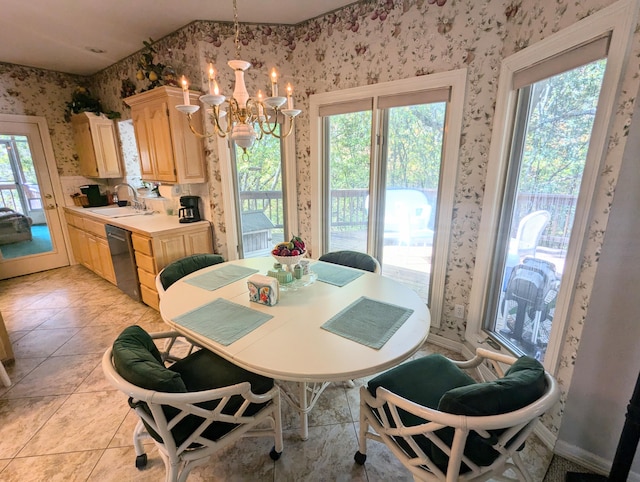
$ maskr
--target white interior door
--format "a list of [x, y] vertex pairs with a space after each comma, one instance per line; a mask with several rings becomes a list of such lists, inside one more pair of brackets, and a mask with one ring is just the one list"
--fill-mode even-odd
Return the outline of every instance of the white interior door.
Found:
[[0, 115], [0, 280], [69, 265], [69, 258], [62, 227], [62, 195], [46, 121], [43, 117], [12, 115]]

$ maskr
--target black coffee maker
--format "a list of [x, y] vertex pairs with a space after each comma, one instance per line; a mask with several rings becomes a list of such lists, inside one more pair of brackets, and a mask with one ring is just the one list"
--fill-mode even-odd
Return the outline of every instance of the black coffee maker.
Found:
[[196, 222], [201, 220], [199, 209], [199, 202], [200, 198], [197, 196], [183, 196], [179, 198], [181, 207], [179, 210], [179, 223], [187, 223]]

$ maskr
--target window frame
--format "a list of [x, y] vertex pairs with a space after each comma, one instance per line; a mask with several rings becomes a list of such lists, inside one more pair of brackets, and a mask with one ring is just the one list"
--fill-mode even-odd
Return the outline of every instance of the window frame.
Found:
[[[632, 0], [621, 0], [616, 3], [504, 59], [501, 66], [482, 212], [477, 249], [477, 253], [492, 253], [496, 251], [497, 237], [502, 209], [507, 170], [509, 162], [518, 96], [518, 90], [513, 89], [513, 79], [515, 74], [537, 63], [543, 62], [567, 51], [606, 35], [610, 35], [609, 53], [587, 155], [563, 276], [563, 285], [558, 295], [552, 330], [544, 361], [544, 367], [552, 373], [556, 371], [573, 301], [573, 296], [580, 267], [580, 254], [584, 249], [598, 176], [606, 157], [608, 135], [621, 85], [622, 76], [629, 56], [632, 36], [636, 23], [636, 3]], [[475, 349], [489, 336], [482, 326], [488, 296], [489, 284], [494, 262], [493, 256], [477, 256], [469, 304], [469, 310], [465, 338]]]
[[[323, 223], [322, 217], [323, 203], [327, 198], [325, 178], [323, 126], [324, 122], [319, 110], [324, 106], [340, 102], [347, 102], [369, 97], [373, 98], [372, 125], [379, 132], [384, 121], [383, 111], [378, 109], [378, 97], [446, 88], [450, 89], [450, 98], [445, 119], [440, 185], [438, 196], [438, 208], [436, 213], [437, 233], [434, 240], [431, 290], [430, 301], [431, 326], [436, 327], [440, 326], [444, 297], [445, 280], [450, 243], [455, 191], [459, 160], [459, 151], [466, 87], [467, 69], [459, 69], [445, 72], [324, 93], [311, 95], [309, 113], [310, 118], [311, 172], [311, 249], [314, 257], [318, 257], [323, 251], [325, 237], [322, 231]], [[380, 141], [375, 132], [371, 140], [372, 171], [371, 184], [378, 183], [380, 175], [379, 159]], [[370, 230], [379, 230], [379, 223], [375, 223], [378, 213], [377, 203], [372, 203], [369, 210]], [[374, 250], [373, 238], [369, 237], [368, 251]], [[370, 184], [370, 192], [374, 197], [376, 193]]]

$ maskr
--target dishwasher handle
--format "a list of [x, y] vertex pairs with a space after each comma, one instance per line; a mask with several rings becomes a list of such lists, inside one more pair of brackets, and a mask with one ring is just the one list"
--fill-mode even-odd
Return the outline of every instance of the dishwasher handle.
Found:
[[112, 232], [107, 232], [107, 237], [110, 237], [122, 242], [127, 242], [127, 239], [123, 237], [121, 237]]

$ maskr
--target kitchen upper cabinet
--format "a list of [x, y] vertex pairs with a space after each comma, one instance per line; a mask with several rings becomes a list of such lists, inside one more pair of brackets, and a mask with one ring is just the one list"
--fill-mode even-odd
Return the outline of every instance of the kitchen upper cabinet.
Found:
[[[125, 101], [130, 107], [141, 167], [141, 178], [146, 181], [156, 181], [172, 183], [202, 183], [206, 181], [203, 144], [201, 139], [194, 135], [190, 130], [187, 116], [177, 110], [175, 106], [183, 103], [183, 94], [180, 88], [164, 86], [129, 97]], [[201, 110], [193, 114], [193, 123], [198, 129], [202, 124]], [[199, 94], [190, 91], [190, 102], [197, 105]]]
[[103, 178], [119, 178], [123, 176], [122, 165], [119, 146], [114, 122], [103, 115], [98, 115], [88, 112], [72, 115], [71, 119], [76, 147], [79, 158], [81, 175], [88, 177]]

